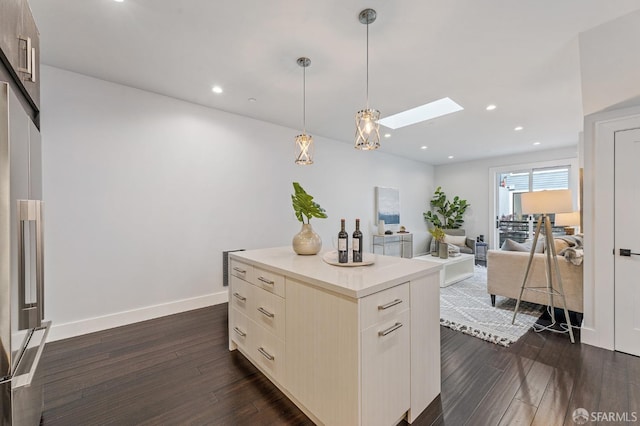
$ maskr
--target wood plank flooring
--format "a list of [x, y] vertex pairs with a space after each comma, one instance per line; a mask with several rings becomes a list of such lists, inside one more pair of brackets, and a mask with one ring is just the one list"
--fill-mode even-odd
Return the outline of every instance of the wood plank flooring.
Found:
[[[45, 369], [45, 408], [42, 425], [310, 425], [309, 419], [237, 351], [229, 352], [227, 348], [227, 303], [52, 343], [46, 346], [42, 364]], [[442, 392], [413, 425], [573, 425], [572, 412], [580, 407], [593, 411], [637, 412], [640, 418], [640, 358], [580, 344], [571, 345], [567, 335], [529, 332], [508, 349], [441, 327]]]

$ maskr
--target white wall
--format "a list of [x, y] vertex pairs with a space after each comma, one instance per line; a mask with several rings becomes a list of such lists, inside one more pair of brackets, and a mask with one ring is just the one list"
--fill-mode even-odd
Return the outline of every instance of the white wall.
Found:
[[573, 159], [577, 158], [578, 143], [576, 139], [576, 146], [569, 148], [536, 151], [530, 153], [497, 157], [447, 165], [440, 165], [435, 167], [435, 178], [436, 186], [442, 186], [442, 190], [451, 198], [456, 195], [468, 201], [472, 205], [465, 214], [463, 228], [467, 230], [467, 235], [473, 238], [481, 234], [488, 238], [491, 231], [489, 227], [491, 211], [489, 180], [489, 170], [495, 167], [516, 165], [561, 159]]
[[637, 78], [640, 68], [640, 56], [636, 54], [638, 42], [640, 35], [640, 10], [638, 10], [579, 34], [581, 82], [582, 86], [583, 112], [587, 115], [630, 101], [637, 104], [637, 98], [640, 94], [640, 89]]
[[422, 214], [433, 191], [433, 167], [379, 152], [359, 152], [350, 145], [316, 136], [316, 164], [307, 168], [293, 164], [293, 139], [299, 130], [285, 128], [50, 67], [42, 66], [42, 114], [44, 197], [46, 202], [46, 316], [54, 321], [53, 340], [174, 312], [226, 301], [226, 291], [222, 286], [222, 250], [290, 245], [292, 237], [300, 228], [291, 208], [292, 181], [298, 181], [328, 211], [329, 219], [311, 221], [327, 248], [331, 248], [331, 237], [339, 230], [339, 219], [345, 217], [352, 231], [355, 217], [362, 219], [365, 234], [374, 231], [374, 186], [388, 186], [400, 189], [401, 221], [414, 235], [415, 254], [425, 251], [427, 236]]

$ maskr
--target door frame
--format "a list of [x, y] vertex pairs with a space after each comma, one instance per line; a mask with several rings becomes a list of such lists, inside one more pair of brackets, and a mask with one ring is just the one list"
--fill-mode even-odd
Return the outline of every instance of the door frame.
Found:
[[584, 282], [583, 286], [584, 298], [584, 317], [581, 333], [581, 342], [611, 350], [615, 349], [614, 250], [614, 145], [616, 132], [640, 128], [640, 106], [590, 114], [584, 118], [584, 207], [583, 216], [584, 238]]

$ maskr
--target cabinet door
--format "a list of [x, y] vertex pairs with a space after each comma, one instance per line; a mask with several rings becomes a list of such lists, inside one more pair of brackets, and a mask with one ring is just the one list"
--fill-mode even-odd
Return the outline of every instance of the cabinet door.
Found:
[[22, 0], [2, 0], [0, 3], [0, 48], [14, 70], [17, 69], [19, 62], [19, 50], [18, 35], [22, 30]]
[[362, 365], [362, 425], [387, 425], [396, 424], [410, 408], [410, 310], [405, 310], [393, 319], [376, 324], [361, 332], [362, 351], [361, 355]]
[[[20, 37], [24, 40], [28, 38], [30, 42], [31, 51], [27, 52], [21, 49], [20, 55], [23, 61], [27, 60], [26, 55], [30, 56], [29, 60], [31, 63], [31, 75], [25, 73], [19, 74], [23, 85], [29, 94], [38, 111], [40, 108], [40, 87], [39, 83], [40, 61], [40, 48], [39, 33], [29, 5], [27, 1], [22, 0], [22, 25]], [[23, 48], [25, 43], [23, 40], [23, 47]]]
[[[19, 82], [26, 90], [35, 106], [39, 110], [40, 99], [39, 72], [39, 34], [27, 0], [1, 0], [0, 5], [0, 48], [7, 60], [10, 67], [18, 77]], [[31, 71], [28, 75], [25, 71], [28, 67]]]

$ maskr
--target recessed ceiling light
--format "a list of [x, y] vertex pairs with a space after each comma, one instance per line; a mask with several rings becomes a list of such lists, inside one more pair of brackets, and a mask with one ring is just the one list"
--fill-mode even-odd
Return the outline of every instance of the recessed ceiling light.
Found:
[[456, 112], [465, 109], [449, 98], [447, 97], [398, 113], [378, 120], [381, 125], [395, 130], [407, 126]]
[[385, 138], [390, 138], [391, 136], [391, 134], [389, 133], [387, 133], [385, 134], [384, 135]]
[[247, 99], [249, 100], [247, 101], [252, 102], [257, 102], [257, 99], [252, 97], [251, 97]]
[[448, 156], [448, 159], [453, 159], [454, 157], [455, 156], [452, 155]]
[[219, 94], [223, 93], [223, 89], [219, 86], [213, 86], [212, 89], [213, 92], [217, 94]]
[[541, 144], [542, 143], [538, 141], [532, 143], [534, 144], [532, 145], [537, 146]]
[[516, 126], [514, 129], [514, 131], [519, 131], [523, 130], [523, 126]]
[[496, 109], [496, 105], [492, 104], [488, 105], [487, 104], [486, 110], [488, 111], [492, 111]]
[[113, 0], [116, 2], [124, 2], [124, 0]]
[[421, 149], [424, 150], [428, 149], [428, 147], [426, 146], [422, 146]]

